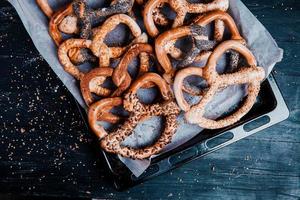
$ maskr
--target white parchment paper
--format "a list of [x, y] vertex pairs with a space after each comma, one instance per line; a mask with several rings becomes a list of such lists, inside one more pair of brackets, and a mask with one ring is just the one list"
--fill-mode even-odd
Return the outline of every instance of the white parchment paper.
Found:
[[[8, 0], [16, 9], [26, 29], [33, 41], [36, 47], [40, 53], [45, 59], [53, 70], [73, 95], [82, 107], [87, 108], [81, 96], [79, 85], [77, 81], [70, 75], [64, 71], [57, 58], [57, 49], [48, 33], [48, 20], [40, 10], [34, 0]], [[263, 67], [268, 75], [272, 70], [276, 63], [282, 61], [283, 50], [279, 48], [273, 38], [265, 28], [247, 8], [240, 0], [230, 0], [230, 7], [229, 12], [236, 22], [242, 35], [246, 40], [249, 47], [257, 59], [259, 66]], [[220, 92], [215, 96], [214, 101], [209, 104], [207, 108], [207, 117], [212, 118], [217, 118], [234, 107], [245, 95], [245, 86], [241, 85], [229, 87]], [[160, 133], [162, 125], [160, 117], [154, 117], [138, 125], [133, 134], [124, 141], [123, 145], [138, 146], [142, 146], [151, 143]], [[179, 127], [173, 139], [171, 144], [167, 145], [162, 153], [166, 152], [179, 146], [201, 132], [202, 128], [195, 125], [187, 124], [183, 119], [182, 113], [178, 118]], [[150, 165], [151, 159], [139, 161], [120, 157], [121, 161], [132, 171], [135, 176], [141, 175], [147, 168]], [[55, 9], [70, 2], [70, 0], [63, 0], [59, 1], [53, 0], [49, 0], [50, 3]], [[141, 91], [142, 99], [146, 101], [155, 94], [151, 91]], [[89, 0], [93, 5], [103, 5], [103, 0]], [[220, 66], [218, 66], [218, 70], [223, 71], [222, 62], [220, 62]], [[197, 98], [190, 98], [190, 102], [196, 102]]]

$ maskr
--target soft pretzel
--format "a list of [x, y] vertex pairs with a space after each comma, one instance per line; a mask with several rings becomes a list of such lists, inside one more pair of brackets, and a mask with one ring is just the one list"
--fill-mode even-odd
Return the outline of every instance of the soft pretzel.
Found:
[[116, 123], [120, 120], [120, 117], [116, 115], [109, 112], [113, 107], [121, 106], [123, 103], [123, 101], [121, 97], [116, 97], [114, 98], [108, 98], [98, 101], [90, 106], [88, 112], [88, 118], [89, 124], [91, 128], [96, 135], [100, 140], [108, 135], [106, 131], [101, 125], [97, 124], [97, 121], [103, 121], [115, 124]]
[[[170, 48], [174, 46], [174, 42], [179, 38], [189, 35], [196, 34], [196, 30], [201, 30], [200, 27], [204, 27], [210, 23], [216, 20], [222, 20], [228, 28], [231, 34], [231, 39], [239, 41], [244, 43], [244, 39], [242, 38], [234, 21], [230, 15], [225, 12], [221, 11], [216, 11], [203, 15], [195, 21], [192, 25], [179, 27], [169, 30], [159, 35], [155, 41], [155, 51], [159, 62], [164, 70], [165, 74], [164, 77], [171, 77], [167, 79], [173, 78], [174, 71], [170, 60], [167, 54], [170, 52]], [[176, 53], [179, 54], [181, 53]]]
[[[124, 157], [128, 157], [134, 159], [145, 159], [151, 156], [160, 152], [164, 146], [171, 142], [172, 137], [175, 133], [177, 129], [177, 125], [176, 118], [179, 113], [179, 109], [176, 104], [176, 103], [172, 101], [172, 94], [170, 89], [168, 85], [158, 74], [152, 73], [146, 73], [140, 77], [133, 83], [124, 99], [123, 105], [126, 110], [132, 112], [130, 116], [120, 128], [113, 132], [108, 135], [101, 140], [101, 147], [105, 150], [112, 153], [116, 153]], [[125, 140], [125, 138], [132, 134], [133, 131], [140, 121], [141, 122], [154, 116], [162, 116], [166, 117], [165, 128], [159, 139], [155, 143], [154, 145], [145, 147], [146, 148], [136, 149], [131, 147], [123, 146], [120, 143]], [[164, 101], [163, 103], [158, 103], [151, 105], [145, 105], [140, 102], [138, 98], [136, 93], [138, 89], [148, 82], [152, 82], [154, 84], [158, 86], [162, 94]]]
[[94, 93], [98, 95], [99, 96], [106, 97], [110, 95], [111, 95], [111, 90], [108, 89], [101, 86], [105, 81], [107, 77], [111, 77], [113, 73], [113, 68], [110, 68], [104, 67], [102, 68], [96, 68], [91, 70], [91, 71], [84, 75], [80, 82], [80, 86], [82, 95], [87, 105], [89, 105], [94, 102], [94, 97], [93, 99], [92, 93]]
[[79, 39], [71, 39], [67, 40], [59, 46], [58, 53], [58, 57], [60, 62], [63, 66], [65, 71], [67, 72], [76, 78], [76, 79], [81, 80], [84, 75], [84, 73], [79, 70], [71, 61], [68, 53], [69, 53], [70, 50], [75, 48], [80, 49], [85, 48], [89, 49], [91, 47], [92, 43], [92, 41], [91, 40]]
[[48, 2], [48, 0], [36, 0], [36, 2], [45, 15], [49, 18], [51, 18], [53, 14], [53, 11]]
[[[222, 128], [233, 124], [242, 118], [246, 114], [247, 114], [254, 104], [260, 89], [260, 82], [264, 79], [265, 75], [264, 69], [257, 66], [256, 60], [253, 54], [241, 43], [235, 40], [230, 40], [222, 43], [216, 48], [209, 58], [207, 64], [203, 69], [199, 68], [186, 68], [178, 72], [175, 78], [174, 85], [174, 91], [177, 102], [180, 108], [186, 112], [185, 117], [189, 123], [197, 124], [203, 128], [214, 129]], [[206, 105], [211, 101], [216, 93], [221, 89], [234, 84], [248, 84], [248, 94], [242, 106], [234, 113], [220, 120], [212, 120], [204, 117]], [[197, 105], [191, 107], [184, 99], [181, 88], [182, 88], [183, 80], [190, 75], [194, 75], [202, 77], [206, 80], [209, 86], [208, 91], [204, 93], [200, 101]], [[226, 51], [232, 49], [244, 56], [247, 62], [250, 67], [244, 67], [233, 73], [219, 75], [216, 70], [217, 61]]]
[[122, 14], [117, 14], [107, 19], [104, 23], [96, 32], [93, 38], [93, 42], [91, 48], [92, 52], [98, 57], [99, 57], [99, 65], [104, 67], [110, 65], [110, 60], [113, 56], [112, 51], [113, 48], [106, 45], [104, 41], [107, 34], [113, 30], [116, 26], [122, 23], [127, 25], [131, 31], [135, 39], [133, 40], [139, 40], [139, 38], [144, 37], [145, 37], [137, 23], [130, 17], [128, 15]]
[[[126, 80], [124, 79], [130, 79], [129, 83], [131, 83], [131, 79], [127, 69], [132, 60], [139, 55], [140, 55], [140, 64], [139, 73], [137, 74], [141, 75], [144, 73], [149, 71], [149, 55], [152, 55], [153, 51], [153, 49], [151, 45], [147, 44], [134, 44], [136, 45], [131, 46], [127, 52], [126, 52], [121, 60], [115, 69], [113, 73], [112, 79], [115, 85], [119, 86], [120, 85]], [[149, 86], [149, 83], [145, 85]], [[128, 84], [127, 88], [130, 86]]]
[[[229, 5], [229, 0], [214, 0], [210, 3], [190, 3], [186, 0], [149, 0], [146, 5], [143, 13], [144, 23], [148, 32], [150, 36], [155, 37], [159, 34], [159, 30], [157, 28], [155, 24], [154, 17], [153, 17], [155, 9], [156, 9], [163, 4], [169, 4], [170, 6], [176, 13], [177, 14], [172, 26], [173, 28], [178, 27], [183, 25], [184, 21], [185, 18], [188, 13], [199, 13], [197, 14], [205, 13], [210, 11], [219, 10], [225, 11], [228, 9]], [[222, 21], [217, 24], [216, 31], [219, 33], [215, 35], [219, 38], [223, 34], [220, 32], [225, 30], [222, 25]]]
[[60, 63], [64, 66], [64, 70], [76, 78], [76, 79], [81, 81], [81, 88], [85, 102], [89, 105], [94, 101], [91, 93], [95, 93], [99, 96], [106, 97], [110, 95], [114, 97], [118, 97], [127, 89], [130, 84], [131, 79], [128, 73], [125, 79], [121, 84], [119, 84], [117, 89], [113, 92], [107, 89], [102, 87], [101, 85], [107, 77], [111, 77], [113, 72], [112, 68], [105, 67], [103, 70], [99, 69], [94, 69], [87, 73], [81, 72], [78, 67], [73, 64], [70, 58], [70, 51], [76, 49], [80, 50], [81, 49], [90, 49], [92, 44], [92, 40], [78, 39], [70, 39], [65, 41], [62, 45], [59, 46], [58, 52], [58, 56]]

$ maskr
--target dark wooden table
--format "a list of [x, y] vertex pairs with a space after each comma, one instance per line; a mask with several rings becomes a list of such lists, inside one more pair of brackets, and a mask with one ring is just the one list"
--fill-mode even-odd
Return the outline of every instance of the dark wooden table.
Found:
[[300, 3], [296, 0], [250, 0], [245, 2], [250, 9], [268, 29], [280, 46], [285, 50], [284, 59], [275, 69], [275, 76], [291, 112], [289, 119], [281, 123], [212, 154], [126, 191], [122, 192], [116, 192], [112, 185], [104, 163], [96, 145], [81, 119], [75, 102], [73, 98], [36, 50], [31, 41], [13, 7], [5, 1], [0, 1], [0, 143], [0, 193], [6, 193], [41, 196], [56, 196], [116, 199], [165, 199], [169, 198], [184, 199], [300, 199], [300, 193], [300, 17]]

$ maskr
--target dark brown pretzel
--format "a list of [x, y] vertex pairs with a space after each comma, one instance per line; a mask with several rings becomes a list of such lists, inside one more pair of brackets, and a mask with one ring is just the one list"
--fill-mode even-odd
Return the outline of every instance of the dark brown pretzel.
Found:
[[[157, 28], [155, 24], [154, 17], [154, 12], [157, 8], [163, 4], [169, 4], [171, 8], [175, 11], [177, 15], [174, 21], [172, 26], [173, 28], [178, 27], [183, 25], [184, 20], [187, 13], [199, 13], [197, 14], [205, 13], [210, 11], [219, 10], [225, 11], [228, 9], [229, 5], [229, 1], [227, 0], [214, 0], [210, 3], [205, 4], [201, 3], [190, 3], [186, 0], [149, 0], [146, 5], [143, 13], [144, 23], [148, 32], [150, 36], [155, 37], [159, 34], [159, 30]], [[224, 29], [222, 25], [222, 23], [218, 22], [216, 28], [216, 35], [218, 38], [222, 37]]]
[[[184, 26], [176, 28], [170, 30], [165, 32], [158, 36], [155, 42], [155, 50], [158, 60], [165, 72], [164, 78], [170, 79], [173, 77], [174, 71], [170, 60], [167, 54], [170, 52], [170, 48], [174, 50], [174, 41], [182, 37], [193, 34], [193, 28], [198, 26], [199, 27], [204, 27], [213, 21], [218, 20], [222, 20], [226, 24], [229, 29], [231, 33], [231, 39], [233, 39], [244, 43], [244, 39], [242, 38], [234, 21], [229, 14], [221, 11], [215, 11], [204, 15], [197, 19], [193, 25], [189, 26]], [[175, 53], [178, 54], [180, 53]]]
[[109, 112], [113, 107], [121, 106], [123, 102], [122, 98], [118, 97], [114, 97], [116, 98], [109, 98], [103, 99], [97, 102], [90, 106], [88, 113], [88, 118], [90, 126], [93, 131], [100, 140], [108, 135], [104, 128], [101, 125], [97, 124], [97, 121], [103, 121], [115, 124], [116, 123], [120, 120], [120, 117], [113, 114]]
[[[134, 82], [124, 100], [124, 108], [132, 113], [126, 122], [117, 130], [108, 135], [101, 140], [101, 147], [105, 150], [112, 153], [116, 153], [124, 157], [128, 157], [134, 159], [144, 159], [148, 158], [153, 155], [158, 153], [162, 150], [164, 146], [171, 142], [172, 137], [175, 133], [177, 129], [177, 125], [176, 118], [179, 113], [179, 109], [175, 102], [171, 101], [172, 98], [171, 91], [168, 85], [158, 74], [152, 73], [146, 73], [140, 77]], [[165, 127], [164, 131], [154, 145], [150, 146], [140, 149], [135, 149], [131, 147], [122, 146], [120, 143], [125, 140], [125, 138], [132, 134], [132, 132], [138, 123], [154, 116], [163, 116], [166, 118]], [[165, 102], [151, 105], [144, 105], [140, 103], [136, 93], [138, 89], [148, 82], [151, 82], [158, 86], [161, 92]]]
[[[175, 96], [178, 104], [182, 110], [187, 111], [185, 115], [186, 118], [189, 123], [197, 124], [203, 128], [214, 129], [222, 128], [230, 125], [238, 121], [246, 114], [247, 114], [254, 104], [260, 89], [260, 82], [264, 79], [265, 75], [264, 68], [258, 67], [254, 55], [242, 44], [235, 40], [230, 40], [222, 43], [216, 48], [209, 58], [207, 64], [203, 69], [197, 68], [186, 68], [178, 72], [175, 78], [174, 87]], [[234, 113], [220, 120], [212, 120], [204, 117], [206, 105], [211, 101], [216, 93], [221, 89], [234, 84], [248, 84], [248, 95], [242, 106]], [[199, 103], [191, 108], [189, 104], [185, 101], [181, 90], [184, 78], [191, 75], [195, 75], [203, 77], [207, 82], [209, 86], [208, 91], [204, 93]], [[228, 49], [232, 49], [243, 55], [247, 61], [250, 67], [242, 68], [235, 73], [219, 75], [216, 70], [217, 62], [221, 55], [225, 53]]]

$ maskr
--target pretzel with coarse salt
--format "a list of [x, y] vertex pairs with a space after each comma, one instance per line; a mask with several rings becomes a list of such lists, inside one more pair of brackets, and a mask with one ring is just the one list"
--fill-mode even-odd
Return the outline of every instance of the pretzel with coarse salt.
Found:
[[[239, 42], [234, 40], [230, 40], [222, 43], [216, 48], [209, 58], [207, 64], [203, 69], [197, 68], [186, 68], [178, 72], [176, 75], [174, 83], [174, 91], [177, 102], [180, 108], [186, 112], [185, 117], [189, 123], [196, 124], [204, 128], [211, 129], [219, 129], [233, 124], [240, 120], [243, 116], [247, 114], [254, 104], [260, 89], [260, 83], [265, 77], [265, 72], [263, 68], [257, 66], [256, 59], [249, 49]], [[206, 105], [210, 103], [215, 95], [220, 89], [237, 84], [248, 84], [248, 94], [242, 106], [238, 110], [226, 117], [218, 120], [212, 120], [204, 117]], [[207, 92], [204, 93], [199, 103], [191, 107], [184, 99], [182, 91], [183, 80], [187, 77], [192, 75], [200, 76], [205, 79], [209, 87]], [[244, 67], [233, 73], [219, 75], [216, 70], [217, 60], [229, 49], [235, 50], [245, 57], [249, 67]]]
[[[161, 34], [156, 38], [155, 43], [155, 51], [159, 62], [165, 72], [164, 77], [169, 81], [171, 81], [174, 74], [174, 70], [171, 61], [168, 56], [169, 52], [174, 49], [174, 41], [180, 38], [184, 37], [188, 35], [197, 35], [197, 30], [202, 27], [204, 27], [215, 20], [219, 20], [223, 21], [228, 28], [231, 33], [231, 39], [236, 40], [244, 44], [244, 40], [240, 34], [236, 25], [234, 21], [230, 15], [225, 12], [221, 11], [215, 11], [202, 16], [195, 21], [192, 25], [179, 27], [169, 30]], [[202, 36], [202, 41], [206, 39]], [[176, 53], [180, 55], [182, 53]]]
[[[223, 11], [227, 11], [229, 4], [229, 0], [214, 0], [209, 3], [190, 3], [186, 0], [151, 0], [146, 3], [143, 13], [144, 23], [148, 32], [150, 36], [155, 37], [159, 34], [159, 31], [155, 24], [154, 17], [154, 13], [157, 8], [163, 4], [169, 4], [170, 6], [177, 14], [172, 26], [173, 28], [178, 27], [183, 25], [185, 17], [188, 13], [201, 14], [212, 11], [219, 10]], [[222, 36], [223, 38], [224, 25], [220, 22], [216, 22], [216, 30], [215, 35], [219, 41]]]
[[[123, 107], [128, 111], [132, 113], [127, 120], [115, 131], [109, 134], [101, 140], [101, 146], [105, 151], [118, 154], [124, 157], [127, 157], [133, 159], [144, 159], [148, 158], [153, 155], [159, 153], [165, 146], [171, 142], [172, 137], [175, 133], [177, 129], [177, 124], [176, 119], [179, 113], [179, 109], [175, 102], [172, 99], [172, 94], [168, 84], [158, 74], [152, 73], [146, 73], [138, 78], [132, 85], [129, 90], [125, 97], [123, 103]], [[162, 133], [160, 137], [153, 145], [138, 149], [121, 145], [121, 142], [131, 135], [135, 127], [141, 122], [154, 116], [162, 116], [166, 119], [164, 131]], [[151, 82], [159, 87], [161, 93], [164, 100], [162, 103], [157, 103], [150, 105], [145, 105], [140, 102], [137, 96], [137, 90], [149, 82]]]

